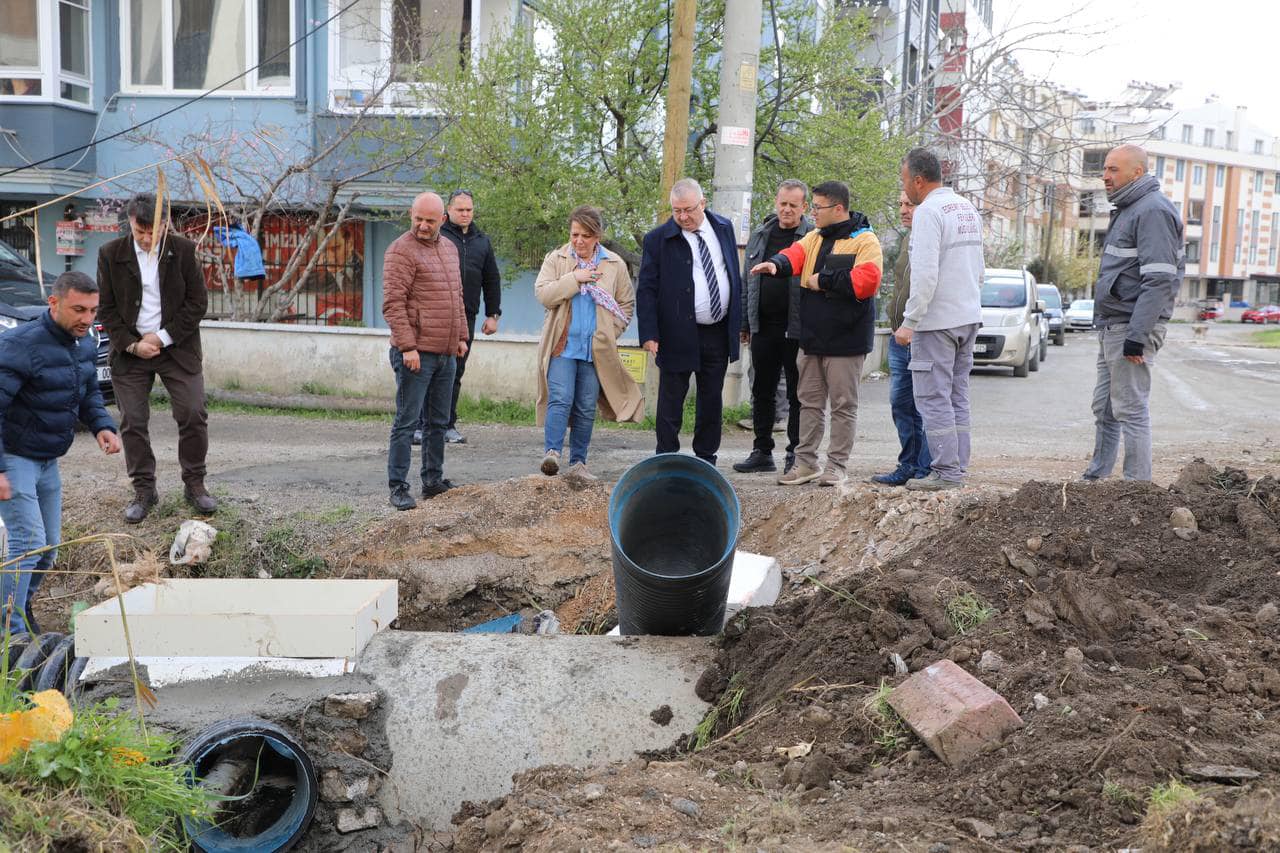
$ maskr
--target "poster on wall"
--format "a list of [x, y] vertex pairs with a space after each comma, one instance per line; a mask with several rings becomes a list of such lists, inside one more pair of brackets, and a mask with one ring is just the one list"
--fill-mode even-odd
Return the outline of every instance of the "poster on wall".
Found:
[[114, 233], [118, 232], [120, 224], [118, 215], [114, 212], [102, 211], [90, 211], [83, 216], [84, 230], [89, 232]]
[[56, 223], [56, 254], [62, 256], [83, 256], [85, 252], [84, 244], [85, 238], [83, 224], [78, 220], [63, 220]]

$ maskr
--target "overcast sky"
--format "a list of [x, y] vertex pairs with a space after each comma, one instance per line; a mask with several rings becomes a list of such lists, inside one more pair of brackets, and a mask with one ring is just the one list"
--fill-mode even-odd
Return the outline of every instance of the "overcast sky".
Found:
[[1062, 26], [1076, 34], [1052, 40], [1064, 48], [1056, 57], [1048, 50], [1022, 51], [1017, 57], [1024, 68], [1096, 99], [1116, 97], [1130, 79], [1161, 83], [1176, 82], [1182, 84], [1173, 97], [1176, 107], [1200, 106], [1211, 93], [1230, 106], [1247, 105], [1251, 122], [1268, 130], [1273, 135], [1280, 135], [1280, 98], [1275, 91], [1280, 47], [1275, 38], [1280, 28], [1280, 6], [1272, 0], [1127, 0], [1123, 2], [1088, 0], [995, 0], [994, 17], [997, 31], [1007, 25], [1014, 34], [1039, 22], [1059, 22], [1067, 10], [1078, 9]]

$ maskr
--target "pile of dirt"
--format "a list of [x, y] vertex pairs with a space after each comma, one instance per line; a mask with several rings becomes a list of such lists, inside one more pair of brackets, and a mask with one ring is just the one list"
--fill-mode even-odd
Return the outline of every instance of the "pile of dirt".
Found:
[[[749, 610], [729, 624], [717, 662], [699, 682], [700, 693], [719, 708], [716, 721], [700, 734], [706, 748], [691, 753], [687, 742], [662, 759], [585, 772], [559, 768], [523, 773], [512, 796], [459, 814], [458, 850], [496, 850], [521, 842], [528, 850], [735, 846], [804, 850], [839, 849], [969, 850], [1100, 849], [1146, 842], [1164, 849], [1223, 849], [1238, 839], [1275, 839], [1280, 815], [1261, 806], [1280, 779], [1280, 482], [1193, 463], [1170, 490], [1136, 483], [1028, 483], [1009, 497], [952, 506], [953, 523], [873, 570], [856, 572], [851, 551], [841, 567], [850, 577], [765, 610]], [[957, 662], [1003, 695], [1023, 717], [1025, 726], [961, 768], [946, 767], [879, 707], [877, 687], [896, 685], [895, 658], [914, 671], [945, 657]], [[1141, 827], [1151, 789], [1172, 779], [1185, 780], [1201, 797]], [[1211, 817], [1200, 833], [1184, 815]]]

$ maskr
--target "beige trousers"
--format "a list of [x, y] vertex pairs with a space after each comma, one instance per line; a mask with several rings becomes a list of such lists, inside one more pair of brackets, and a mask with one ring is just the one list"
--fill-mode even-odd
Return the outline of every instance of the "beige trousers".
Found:
[[797, 463], [816, 470], [818, 449], [823, 438], [826, 405], [830, 402], [831, 424], [826, 470], [844, 472], [855, 438], [858, 403], [858, 389], [865, 356], [826, 356], [808, 355], [802, 349], [797, 358], [799, 378], [797, 394], [801, 407], [799, 444], [796, 453]]

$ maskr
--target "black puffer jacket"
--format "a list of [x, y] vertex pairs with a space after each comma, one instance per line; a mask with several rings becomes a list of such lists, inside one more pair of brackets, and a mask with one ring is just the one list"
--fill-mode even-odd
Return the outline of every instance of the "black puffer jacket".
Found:
[[469, 317], [478, 316], [482, 293], [484, 298], [485, 316], [497, 316], [501, 314], [501, 286], [500, 273], [490, 239], [473, 222], [466, 232], [450, 221], [446, 221], [440, 232], [450, 239], [457, 248], [461, 268], [465, 311]]
[[95, 365], [96, 347], [90, 337], [77, 339], [54, 322], [46, 311], [38, 318], [0, 336], [0, 472], [7, 471], [6, 452], [37, 460], [54, 459], [64, 455], [71, 446], [77, 421], [82, 422], [95, 433], [105, 430], [116, 431], [116, 426], [106, 411], [98, 385]]

